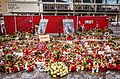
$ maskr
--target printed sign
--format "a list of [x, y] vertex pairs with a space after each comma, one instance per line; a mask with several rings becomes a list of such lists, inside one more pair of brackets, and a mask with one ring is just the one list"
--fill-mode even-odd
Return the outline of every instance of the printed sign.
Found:
[[39, 35], [40, 42], [44, 42], [48, 41], [49, 43], [50, 39], [49, 35]]
[[38, 30], [38, 34], [44, 34], [47, 26], [48, 20], [49, 19], [41, 19], [39, 25]]
[[74, 23], [73, 19], [63, 19], [64, 32], [66, 34], [70, 33], [74, 33]]
[[93, 24], [94, 21], [92, 20], [85, 20], [85, 24]]

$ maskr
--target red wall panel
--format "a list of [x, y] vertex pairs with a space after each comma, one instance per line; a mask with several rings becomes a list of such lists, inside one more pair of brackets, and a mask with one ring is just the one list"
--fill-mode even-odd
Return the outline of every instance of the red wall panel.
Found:
[[74, 28], [76, 31], [76, 23], [77, 17], [75, 16], [44, 16], [43, 18], [45, 19], [49, 19], [46, 30], [46, 33], [59, 33], [58, 28], [59, 25], [60, 27], [60, 32], [63, 33], [63, 19], [73, 19], [74, 21]]
[[47, 23], [46, 33], [58, 33], [59, 31], [58, 30], [58, 26], [60, 26], [60, 31], [62, 34], [63, 30], [63, 26], [62, 19], [64, 19], [64, 16], [45, 16], [42, 18], [47, 19], [48, 19], [48, 25]]
[[[91, 26], [93, 29], [101, 28], [103, 30], [106, 28], [108, 28], [108, 17], [106, 16], [79, 16], [78, 19], [79, 23], [78, 28], [82, 25], [85, 25], [83, 26], [87, 29], [85, 30], [89, 30]], [[91, 24], [85, 24], [86, 19], [87, 20], [93, 20], [93, 23]]]
[[6, 29], [6, 33], [9, 34], [16, 32], [15, 31], [15, 21], [14, 16], [4, 16], [4, 21]]
[[40, 16], [33, 16], [33, 24], [34, 26], [38, 24], [38, 26], [41, 18]]
[[[35, 27], [36, 24], [39, 24], [41, 17], [39, 16], [4, 16], [4, 20], [6, 28], [7, 35], [8, 34], [16, 32], [15, 31], [15, 22], [16, 22], [16, 26], [18, 31], [20, 31], [20, 29], [24, 32], [29, 32], [31, 28], [31, 27]], [[82, 25], [84, 24], [84, 25], [86, 29], [87, 30], [91, 29], [89, 28], [91, 27], [95, 28], [93, 29], [100, 28], [104, 30], [106, 28], [108, 28], [108, 17], [106, 16], [80, 16], [78, 17], [78, 21], [79, 23], [78, 28]], [[63, 32], [63, 19], [73, 19], [74, 21], [74, 28], [76, 31], [77, 21], [77, 16], [43, 16], [44, 19], [49, 19], [46, 30], [46, 33], [56, 33], [60, 32], [58, 31], [58, 26], [60, 26], [60, 31], [62, 34]], [[93, 20], [93, 23], [91, 24], [85, 24], [85, 21], [87, 20]], [[14, 17], [16, 17], [16, 21], [15, 21]]]
[[17, 31], [23, 30], [21, 31], [25, 32], [29, 32], [32, 27], [35, 27], [33, 26], [33, 22], [32, 19], [33, 21], [32, 16], [16, 16], [16, 21]]

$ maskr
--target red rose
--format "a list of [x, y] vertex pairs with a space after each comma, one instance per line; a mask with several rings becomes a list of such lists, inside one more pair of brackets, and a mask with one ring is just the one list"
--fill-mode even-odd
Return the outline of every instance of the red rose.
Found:
[[29, 72], [33, 71], [33, 69], [30, 65], [30, 68], [29, 66], [27, 71]]
[[24, 68], [24, 66], [22, 65], [19, 67], [20, 69], [21, 72]]
[[13, 68], [13, 72], [18, 72], [19, 70], [18, 71], [18, 66], [14, 65]]
[[71, 72], [76, 72], [76, 65], [72, 65], [71, 70]]

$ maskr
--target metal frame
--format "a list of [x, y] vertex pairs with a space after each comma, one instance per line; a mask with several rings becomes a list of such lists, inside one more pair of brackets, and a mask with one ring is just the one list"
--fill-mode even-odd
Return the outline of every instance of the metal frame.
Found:
[[[38, 14], [40, 15], [41, 14], [45, 15], [43, 14], [49, 13], [57, 15], [58, 14], [69, 14], [73, 15], [84, 14], [90, 15], [91, 14], [95, 14], [93, 15], [98, 14], [102, 14], [100, 15], [106, 14], [104, 15], [108, 14], [113, 15], [111, 14], [116, 15], [120, 15], [120, 9], [112, 9], [113, 6], [115, 6], [119, 8], [120, 6], [120, 4], [108, 4], [98, 3], [94, 3], [97, 1], [95, 0], [94, 1], [93, 3], [83, 3], [83, 0], [81, 0], [81, 3], [75, 2], [74, 1], [76, 0], [73, 0], [72, 6], [73, 4], [73, 10], [70, 9], [68, 5], [68, 3], [60, 2], [55, 2], [57, 1], [53, 2], [42, 2], [42, 0], [37, 0], [39, 1], [21, 1], [7, 2], [10, 3], [19, 3], [17, 4], [22, 3], [34, 3], [38, 4], [38, 8], [40, 4], [43, 4], [43, 12], [38, 11], [40, 12]], [[23, 13], [22, 14], [26, 13], [27, 14], [34, 14], [34, 11], [33, 13], [25, 12], [13, 12], [15, 11], [11, 12], [13, 11], [10, 12], [8, 13], [17, 14]], [[44, 5], [46, 5], [47, 8], [46, 9]], [[50, 7], [51, 5], [51, 9]], [[59, 7], [60, 6], [62, 7]]]

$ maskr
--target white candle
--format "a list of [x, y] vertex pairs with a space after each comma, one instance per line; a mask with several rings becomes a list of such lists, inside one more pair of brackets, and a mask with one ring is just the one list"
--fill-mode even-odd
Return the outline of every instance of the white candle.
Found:
[[84, 70], [84, 66], [83, 67], [82, 65], [81, 70]]
[[93, 74], [95, 69], [93, 68], [92, 68], [92, 72]]

